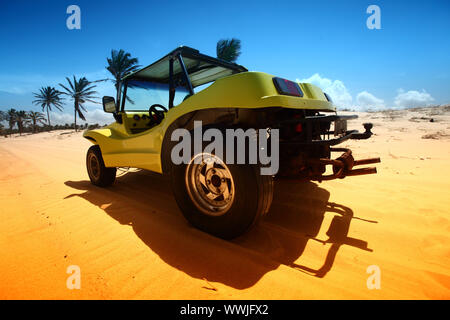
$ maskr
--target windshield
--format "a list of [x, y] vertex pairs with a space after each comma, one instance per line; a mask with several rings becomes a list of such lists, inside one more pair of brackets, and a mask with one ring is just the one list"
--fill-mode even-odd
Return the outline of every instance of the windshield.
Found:
[[[159, 104], [167, 108], [169, 105], [169, 85], [166, 83], [161, 83], [139, 80], [131, 80], [127, 81], [126, 98], [124, 109], [128, 111], [148, 111], [150, 106], [154, 104]], [[183, 86], [176, 86], [175, 91], [174, 106], [180, 104], [189, 93], [188, 89]]]

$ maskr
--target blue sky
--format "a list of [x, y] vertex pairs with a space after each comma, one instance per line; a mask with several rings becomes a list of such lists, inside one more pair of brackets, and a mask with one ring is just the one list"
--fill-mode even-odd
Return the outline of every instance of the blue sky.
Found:
[[[236, 37], [242, 41], [242, 54], [237, 61], [251, 70], [261, 71], [294, 80], [310, 81], [320, 86], [331, 94], [337, 104], [343, 107], [367, 108], [398, 107], [450, 103], [450, 0], [410, 1], [226, 1], [98, 1], [0, 1], [0, 37], [2, 44], [0, 52], [0, 109], [4, 110], [10, 107], [39, 110], [31, 104], [33, 92], [46, 85], [55, 86], [73, 74], [94, 80], [106, 77], [105, 63], [112, 49], [124, 49], [139, 59], [140, 65], [148, 65], [181, 44], [199, 49], [202, 53], [215, 55], [215, 45], [218, 39]], [[70, 30], [66, 28], [67, 6], [77, 4], [81, 10], [81, 30]], [[368, 30], [366, 8], [373, 3], [381, 8], [381, 30]], [[99, 85], [99, 96], [113, 92], [112, 83]], [[72, 114], [68, 101], [64, 112]]]

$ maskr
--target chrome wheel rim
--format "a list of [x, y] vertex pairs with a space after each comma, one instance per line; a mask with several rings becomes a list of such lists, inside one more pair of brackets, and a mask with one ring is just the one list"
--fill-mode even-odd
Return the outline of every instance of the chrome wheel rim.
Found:
[[225, 163], [219, 158], [211, 154], [202, 153], [193, 157], [186, 168], [185, 181], [189, 196], [196, 207], [205, 214], [213, 216], [220, 216], [226, 213], [233, 204], [235, 196], [235, 188], [233, 178], [229, 169]]
[[100, 175], [100, 164], [98, 159], [96, 155], [92, 153], [91, 152], [88, 158], [88, 168], [90, 176], [95, 180], [98, 180]]

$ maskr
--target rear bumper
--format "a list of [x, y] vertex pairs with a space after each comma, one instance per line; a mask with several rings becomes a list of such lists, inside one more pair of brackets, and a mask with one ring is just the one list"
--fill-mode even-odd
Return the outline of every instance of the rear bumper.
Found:
[[[324, 145], [333, 146], [350, 139], [358, 139], [356, 140], [369, 139], [372, 135], [371, 129], [374, 126], [370, 123], [365, 123], [363, 124], [365, 131], [360, 133], [358, 130], [352, 130], [343, 132], [336, 135], [334, 130], [329, 130], [321, 134], [321, 139], [313, 139], [313, 131], [316, 126], [321, 123], [326, 124], [341, 122], [345, 122], [345, 128], [347, 120], [357, 119], [358, 115], [350, 115], [346, 116], [332, 115], [324, 116], [321, 115], [317, 116], [306, 117], [302, 119], [292, 119], [283, 121], [283, 124], [294, 123], [301, 123], [306, 133], [306, 140], [298, 141], [293, 140], [280, 142], [281, 144], [302, 146], [309, 145]], [[333, 138], [329, 137], [333, 136]]]
[[[373, 134], [371, 130], [373, 126], [370, 122], [363, 124], [365, 131], [360, 133], [358, 130], [347, 130], [347, 120], [356, 119], [358, 115], [344, 116], [333, 115], [327, 116], [318, 116], [306, 117], [302, 119], [290, 119], [283, 121], [283, 125], [301, 125], [302, 130], [301, 139], [295, 140], [295, 139], [280, 141], [280, 147], [288, 157], [285, 162], [287, 170], [278, 176], [281, 178], [321, 181], [337, 179], [341, 179], [350, 176], [370, 174], [375, 174], [377, 171], [375, 167], [368, 167], [353, 169], [357, 166], [379, 163], [381, 158], [371, 158], [358, 160], [354, 160], [351, 150], [344, 148], [335, 148], [331, 147], [350, 139], [369, 139]], [[335, 152], [343, 152], [338, 158], [332, 159], [331, 154]], [[332, 167], [332, 174], [325, 174], [327, 165]], [[331, 125], [334, 121], [334, 129], [330, 131]], [[293, 158], [294, 161], [289, 160]]]

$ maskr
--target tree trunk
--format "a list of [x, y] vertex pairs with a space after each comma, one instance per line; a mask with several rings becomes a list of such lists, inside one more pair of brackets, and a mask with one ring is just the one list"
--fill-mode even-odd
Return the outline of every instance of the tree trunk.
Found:
[[49, 128], [51, 126], [49, 114], [49, 109], [47, 105], [47, 112], [48, 122]]
[[119, 79], [117, 82], [116, 91], [117, 89], [116, 100], [116, 110], [118, 110], [120, 105], [121, 88], [121, 83]]
[[75, 102], [75, 104], [74, 111], [75, 109], [74, 116], [74, 127], [76, 133], [77, 131], [76, 119], [77, 117], [77, 102]]

